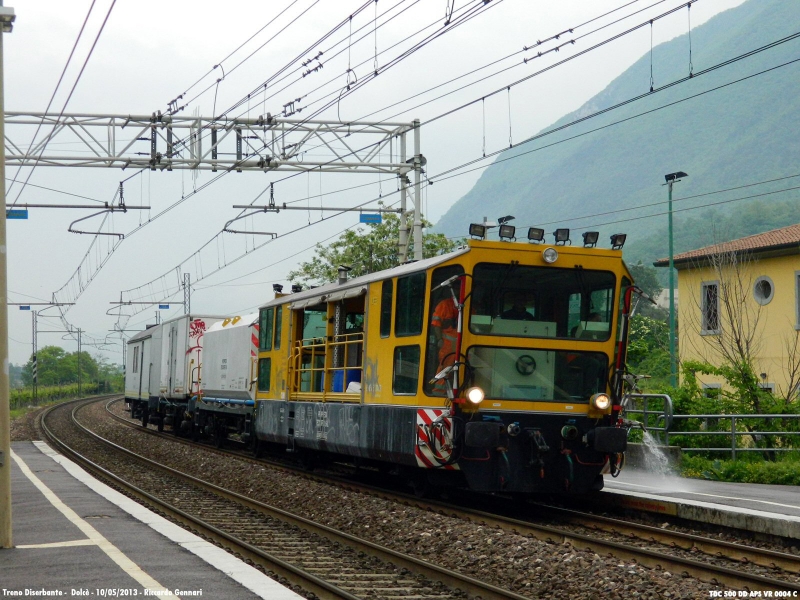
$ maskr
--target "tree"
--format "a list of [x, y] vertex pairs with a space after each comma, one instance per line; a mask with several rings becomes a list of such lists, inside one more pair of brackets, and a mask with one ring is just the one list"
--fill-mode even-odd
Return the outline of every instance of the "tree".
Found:
[[[722, 249], [706, 256], [697, 268], [709, 267], [716, 282], [716, 298], [700, 299], [701, 293], [692, 298], [696, 310], [681, 312], [689, 317], [687, 326], [699, 331], [709, 329], [707, 324], [702, 323], [704, 313], [712, 312], [712, 319], [716, 321], [714, 334], [701, 336], [693, 348], [699, 359], [684, 365], [684, 370], [722, 377], [731, 388], [732, 394], [723, 391], [722, 396], [730, 405], [727, 409], [750, 413], [762, 413], [771, 396], [760, 388], [755, 366], [755, 359], [759, 353], [763, 327], [761, 305], [751, 300], [750, 291], [753, 287], [752, 265], [755, 261], [750, 253], [739, 251]], [[719, 306], [704, 306], [704, 302], [712, 305], [716, 302]]]
[[629, 333], [629, 342], [627, 354], [628, 369], [633, 373], [650, 375], [652, 379], [648, 381], [646, 388], [663, 387], [669, 384], [670, 375], [669, 334], [668, 324], [664, 321], [636, 313], [631, 319]]
[[[345, 265], [351, 267], [350, 276], [354, 277], [398, 266], [399, 262], [398, 246], [400, 222], [398, 215], [390, 213], [385, 213], [381, 224], [367, 224], [366, 229], [362, 228], [348, 230], [336, 240], [327, 246], [317, 244], [315, 256], [287, 275], [288, 281], [311, 285], [317, 285], [334, 281], [338, 275], [338, 266]], [[423, 237], [423, 256], [427, 258], [454, 250], [459, 242], [450, 240], [440, 233], [425, 233]], [[430, 227], [430, 223], [423, 219], [423, 227]], [[409, 239], [409, 249], [414, 243], [410, 234]]]
[[[45, 346], [37, 352], [37, 362], [38, 384], [44, 386], [74, 383], [78, 382], [78, 352], [66, 353], [63, 348], [56, 346]], [[80, 353], [80, 365], [81, 381], [87, 383], [98, 380], [98, 364], [89, 353], [84, 351]], [[33, 357], [31, 357], [23, 369], [23, 383], [28, 386], [32, 385]]]
[[[681, 311], [692, 331], [704, 332], [699, 336], [682, 336], [694, 354], [694, 359], [684, 359], [681, 366], [683, 376], [682, 387], [689, 411], [698, 413], [765, 414], [794, 412], [787, 402], [782, 402], [761, 386], [756, 366], [762, 343], [765, 317], [762, 304], [750, 297], [753, 286], [756, 260], [750, 252], [734, 249], [723, 244], [699, 259], [695, 267], [707, 282], [701, 282], [699, 294], [692, 294], [692, 300], [694, 310]], [[775, 441], [771, 435], [755, 434], [761, 426], [773, 431], [786, 429], [786, 423], [770, 419], [761, 422], [742, 419], [738, 424], [751, 433], [752, 445], [764, 449], [763, 455], [766, 460], [776, 460]], [[720, 379], [726, 384], [711, 395], [698, 384], [697, 374], [711, 375]], [[791, 377], [795, 379], [800, 371], [798, 345], [786, 342], [790, 361], [796, 364], [787, 366]], [[793, 444], [792, 440], [785, 439], [778, 444]], [[688, 357], [690, 352], [682, 351], [683, 357]]]
[[[659, 280], [658, 274], [655, 268], [644, 265], [640, 260], [637, 264], [628, 266], [630, 272], [634, 279], [635, 284], [646, 294], [655, 300], [661, 294], [664, 289]], [[659, 320], [666, 321], [668, 317], [668, 311], [644, 300], [635, 300], [636, 304], [636, 308], [635, 313]]]

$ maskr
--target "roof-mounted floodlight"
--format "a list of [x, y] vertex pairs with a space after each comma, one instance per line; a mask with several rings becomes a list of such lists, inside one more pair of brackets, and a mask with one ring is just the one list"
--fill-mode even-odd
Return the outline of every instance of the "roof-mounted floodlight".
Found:
[[515, 226], [511, 225], [503, 224], [499, 226], [499, 237], [502, 239], [515, 239]]
[[584, 247], [592, 247], [596, 246], [599, 236], [599, 232], [595, 231], [589, 231], [582, 234], [583, 239]]
[[569, 235], [570, 230], [565, 228], [560, 228], [555, 230], [554, 234], [555, 238], [555, 243], [558, 245], [566, 245], [567, 241], [571, 243]]
[[544, 241], [544, 237], [545, 233], [544, 229], [540, 228], [530, 227], [528, 231], [527, 238], [530, 242], [541, 243]]
[[486, 235], [487, 227], [481, 224], [473, 224], [475, 223], [469, 225], [469, 235], [477, 239], [484, 239]]
[[506, 215], [508, 216], [500, 217], [497, 221], [498, 225], [502, 225], [510, 221], [515, 219], [515, 217], [510, 215]]
[[291, 289], [292, 293], [298, 293], [302, 291], [302, 285], [298, 284], [292, 284]]
[[275, 293], [281, 293], [283, 289], [283, 285], [279, 284], [273, 284], [272, 288]]
[[665, 181], [668, 183], [672, 181], [676, 181], [680, 179], [688, 176], [688, 174], [682, 171], [677, 172], [665, 175]]
[[617, 250], [622, 249], [626, 241], [627, 234], [622, 233], [614, 234], [610, 237], [612, 248], [613, 250]]

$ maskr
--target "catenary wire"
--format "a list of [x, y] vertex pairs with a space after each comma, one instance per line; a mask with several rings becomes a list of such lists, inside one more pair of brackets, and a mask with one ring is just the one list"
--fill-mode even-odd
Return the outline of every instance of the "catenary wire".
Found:
[[[57, 120], [60, 121], [73, 94], [93, 53], [96, 46], [108, 20], [117, 0], [112, 0], [111, 4], [107, 13], [91, 47], [71, 89], [63, 105]], [[12, 203], [12, 208], [15, 206], [24, 190], [39, 162], [41, 156], [46, 148], [48, 139], [46, 139], [44, 144], [31, 169], [28, 173], [25, 182]]]

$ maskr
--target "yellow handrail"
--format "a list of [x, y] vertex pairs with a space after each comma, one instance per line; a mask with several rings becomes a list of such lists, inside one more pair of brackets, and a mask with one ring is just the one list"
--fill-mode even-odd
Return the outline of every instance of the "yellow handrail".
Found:
[[[294, 398], [302, 397], [311, 399], [332, 400], [346, 400], [359, 398], [360, 394], [346, 392], [348, 372], [358, 372], [358, 382], [362, 377], [362, 361], [358, 360], [359, 365], [337, 367], [329, 366], [336, 348], [340, 348], [346, 358], [349, 350], [357, 352], [363, 349], [364, 333], [358, 332], [338, 335], [328, 338], [308, 338], [295, 341], [289, 361], [290, 396]], [[303, 375], [307, 375], [306, 382], [308, 389], [302, 389], [304, 384]], [[318, 358], [322, 358], [322, 364], [318, 365]], [[336, 372], [341, 373], [337, 381]], [[334, 392], [334, 385], [339, 388]], [[304, 364], [303, 357], [308, 358]]]

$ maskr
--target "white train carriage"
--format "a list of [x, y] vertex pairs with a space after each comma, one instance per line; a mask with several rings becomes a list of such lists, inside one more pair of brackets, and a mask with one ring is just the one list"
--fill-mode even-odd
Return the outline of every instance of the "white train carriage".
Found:
[[[220, 316], [200, 315], [184, 315], [152, 327], [134, 336], [128, 343], [128, 361], [129, 367], [126, 371], [126, 391], [137, 392], [130, 396], [132, 413], [142, 420], [142, 424], [155, 423], [160, 431], [167, 425], [172, 425], [174, 432], [178, 433], [184, 420], [190, 420], [185, 429], [191, 425], [191, 415], [187, 413], [189, 399], [199, 391], [201, 355], [204, 335], [208, 328], [225, 318]], [[147, 365], [134, 364], [139, 341], [144, 342], [139, 351], [141, 356], [149, 352]], [[139, 387], [137, 377], [143, 381], [146, 374], [134, 370], [134, 365], [138, 369], [147, 368], [148, 387], [145, 398], [144, 386]]]
[[134, 418], [140, 418], [147, 413], [150, 396], [158, 397], [160, 384], [161, 350], [161, 334], [162, 330], [160, 325], [152, 325], [132, 337], [127, 343], [125, 382], [125, 401], [128, 405]]
[[254, 406], [258, 344], [258, 313], [227, 318], [210, 326], [204, 335], [200, 393], [190, 399], [189, 412], [193, 414], [192, 434], [195, 439], [201, 436], [212, 437], [217, 445], [221, 445], [225, 439], [232, 435], [238, 436], [242, 442], [248, 443], [252, 436], [252, 415]]

